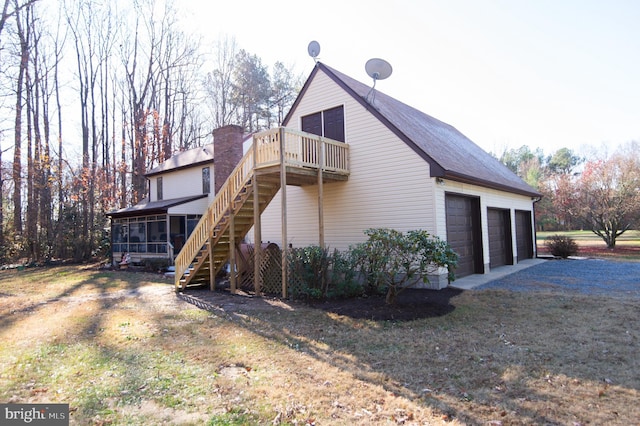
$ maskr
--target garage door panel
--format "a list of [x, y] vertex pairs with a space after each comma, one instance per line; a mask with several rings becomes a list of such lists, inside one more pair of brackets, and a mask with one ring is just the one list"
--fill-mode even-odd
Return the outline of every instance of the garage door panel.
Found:
[[487, 212], [489, 243], [490, 267], [494, 268], [512, 263], [510, 226], [509, 211], [502, 209], [493, 209], [489, 208]]
[[532, 216], [530, 211], [516, 211], [515, 215], [516, 225], [516, 236], [517, 258], [518, 262], [522, 260], [532, 258], [533, 256], [533, 244], [532, 221]]
[[473, 218], [477, 216], [477, 200], [473, 198], [463, 196], [447, 194], [445, 198], [447, 233], [447, 240], [451, 247], [459, 255], [458, 265], [456, 269], [456, 276], [461, 277], [478, 272], [479, 267], [477, 258], [481, 258], [481, 249], [478, 245], [479, 239], [478, 220]]

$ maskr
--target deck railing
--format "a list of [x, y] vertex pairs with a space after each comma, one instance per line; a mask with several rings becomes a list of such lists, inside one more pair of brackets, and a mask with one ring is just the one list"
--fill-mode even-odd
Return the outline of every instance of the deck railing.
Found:
[[349, 148], [347, 144], [292, 129], [282, 128], [276, 128], [258, 133], [253, 136], [253, 146], [247, 152], [232, 172], [185, 243], [175, 261], [175, 284], [178, 289], [181, 279], [209, 238], [212, 234], [213, 229], [230, 210], [231, 204], [240, 194], [253, 175], [254, 167], [259, 168], [280, 165], [281, 149], [284, 148], [284, 157], [285, 165], [304, 168], [321, 169], [325, 171], [342, 174], [349, 174]]

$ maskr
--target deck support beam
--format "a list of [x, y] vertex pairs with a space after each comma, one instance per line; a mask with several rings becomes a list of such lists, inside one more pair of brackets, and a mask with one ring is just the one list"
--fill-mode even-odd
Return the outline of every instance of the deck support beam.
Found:
[[210, 235], [208, 241], [208, 246], [209, 266], [210, 264], [209, 271], [209, 283], [210, 291], [214, 291], [215, 289], [215, 272], [213, 266], [213, 239], [212, 235]]
[[318, 211], [319, 235], [319, 245], [323, 250], [325, 246], [324, 228], [323, 201], [323, 186], [324, 150], [324, 146], [322, 142], [322, 137], [320, 137], [317, 142], [318, 162]]
[[[324, 224], [324, 210], [323, 201], [324, 197], [323, 192], [323, 179], [324, 157], [324, 149], [323, 138], [321, 137], [317, 140], [318, 164], [318, 179], [317, 183], [318, 187], [318, 204], [319, 244], [320, 247], [323, 251], [325, 247]], [[321, 288], [325, 291], [327, 283], [326, 282], [326, 274], [322, 274], [321, 281]]]
[[285, 133], [283, 128], [279, 128], [280, 156], [281, 204], [281, 217], [282, 239], [282, 297], [287, 299], [288, 281], [288, 250], [287, 227], [287, 193], [286, 189], [287, 181], [286, 174], [287, 170], [286, 165], [286, 158], [285, 154], [286, 150], [285, 137]]
[[235, 202], [232, 202], [230, 211], [229, 238], [229, 253], [230, 275], [230, 290], [231, 294], [236, 294], [237, 290], [237, 276], [236, 253], [235, 228], [235, 214], [233, 206]]
[[253, 174], [252, 179], [253, 205], [254, 227], [254, 290], [256, 295], [260, 295], [262, 288], [262, 278], [261, 274], [262, 252], [261, 219], [259, 190], [258, 179], [256, 171], [257, 165], [257, 152], [256, 141], [254, 137], [252, 149], [253, 149]]

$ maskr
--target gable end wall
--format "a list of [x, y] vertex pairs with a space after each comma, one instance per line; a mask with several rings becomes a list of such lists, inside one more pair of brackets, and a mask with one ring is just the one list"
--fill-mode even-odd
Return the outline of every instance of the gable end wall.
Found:
[[[347, 182], [324, 184], [324, 208], [325, 244], [331, 249], [347, 249], [350, 245], [367, 240], [363, 232], [366, 228], [387, 227], [404, 231], [416, 229], [422, 229], [435, 233], [434, 183], [429, 174], [429, 165], [354, 99], [323, 73], [319, 72], [290, 116], [288, 127], [300, 129], [301, 116], [343, 105], [345, 113], [345, 139], [350, 146], [351, 174]], [[318, 244], [318, 186], [314, 185], [306, 187], [287, 186], [288, 243], [296, 247]], [[281, 244], [281, 215], [280, 192], [262, 215], [262, 240]]]

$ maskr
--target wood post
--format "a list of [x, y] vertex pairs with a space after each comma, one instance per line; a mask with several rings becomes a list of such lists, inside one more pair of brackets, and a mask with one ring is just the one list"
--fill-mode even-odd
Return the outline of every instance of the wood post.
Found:
[[322, 137], [319, 137], [317, 142], [318, 148], [318, 208], [319, 230], [319, 246], [324, 249], [325, 244], [324, 241], [324, 227], [323, 204], [323, 184], [324, 150], [324, 146], [322, 142]]
[[281, 216], [282, 238], [282, 297], [287, 298], [288, 272], [288, 250], [287, 227], [287, 219], [286, 176], [286, 149], [284, 128], [279, 128], [280, 156], [281, 201]]
[[[323, 200], [323, 178], [324, 156], [324, 145], [322, 142], [322, 137], [319, 137], [317, 142], [318, 148], [318, 206], [319, 240], [319, 246], [323, 251], [325, 247], [324, 229]], [[323, 297], [326, 287], [326, 274], [322, 274], [321, 281], [321, 286], [323, 293]]]
[[231, 294], [235, 294], [237, 290], [237, 278], [236, 255], [235, 228], [235, 213], [233, 208], [235, 201], [232, 201], [230, 207], [230, 213], [229, 236], [229, 246], [230, 282], [230, 290]]
[[209, 267], [209, 273], [210, 291], [214, 291], [215, 289], [215, 277], [213, 257], [213, 238], [210, 232], [209, 234], [208, 245]]
[[262, 285], [262, 279], [260, 267], [262, 260], [262, 248], [260, 202], [260, 198], [258, 182], [256, 170], [257, 164], [257, 148], [256, 140], [254, 137], [253, 144], [253, 173], [252, 180], [254, 227], [254, 290], [256, 295], [260, 294]]

